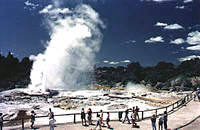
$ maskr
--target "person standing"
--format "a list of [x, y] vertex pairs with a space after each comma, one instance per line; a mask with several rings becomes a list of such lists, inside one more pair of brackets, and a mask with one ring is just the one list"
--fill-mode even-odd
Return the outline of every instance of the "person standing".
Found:
[[164, 123], [164, 129], [167, 130], [167, 127], [168, 115], [166, 110], [164, 113], [163, 119]]
[[104, 111], [100, 110], [101, 116], [100, 114], [101, 120], [101, 125], [104, 126], [105, 126], [104, 122], [103, 121], [103, 112]]
[[118, 115], [119, 121], [123, 121], [121, 120], [123, 112], [121, 111], [117, 113], [119, 114]]
[[107, 116], [106, 121], [107, 127], [110, 128], [110, 123], [109, 125], [110, 120], [110, 116], [109, 112], [107, 112]]
[[55, 119], [51, 118], [49, 121], [50, 130], [54, 130], [55, 124]]
[[84, 109], [85, 108], [82, 108], [81, 113], [81, 117], [82, 125], [84, 125], [83, 122], [85, 122], [85, 127], [87, 125], [86, 122], [86, 115]]
[[136, 117], [138, 121], [139, 119], [139, 107], [137, 105], [135, 110], [136, 112]]
[[92, 111], [90, 107], [87, 112], [88, 116], [88, 121], [89, 125], [92, 125]]
[[159, 125], [159, 130], [163, 130], [163, 117], [164, 119], [163, 115], [159, 118], [158, 127]]
[[125, 116], [123, 122], [124, 124], [127, 118], [128, 124], [130, 124], [130, 121], [128, 116], [129, 112], [129, 109], [126, 109], [125, 114]]
[[50, 130], [54, 130], [55, 123], [54, 114], [51, 109], [50, 107], [49, 110], [49, 115], [48, 113], [49, 118], [49, 122]]
[[134, 126], [137, 126], [136, 121], [135, 123], [136, 119], [136, 110], [133, 109], [132, 112], [131, 116], [132, 128], [134, 128]]
[[152, 117], [151, 116], [152, 128], [154, 130], [156, 130], [156, 115], [154, 113]]
[[49, 110], [49, 115], [48, 113], [49, 119], [54, 119], [54, 114], [51, 109], [50, 107]]
[[31, 129], [34, 129], [34, 125], [36, 113], [33, 111], [31, 111]]

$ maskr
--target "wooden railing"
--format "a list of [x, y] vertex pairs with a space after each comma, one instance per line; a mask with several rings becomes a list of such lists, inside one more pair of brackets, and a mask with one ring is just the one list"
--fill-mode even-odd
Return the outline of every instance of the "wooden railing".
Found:
[[[174, 110], [183, 106], [192, 100], [193, 97], [191, 92], [190, 94], [188, 94], [183, 98], [179, 100], [174, 103], [167, 106], [154, 109], [147, 110], [141, 111], [139, 111], [140, 119], [141, 120], [147, 119], [151, 117], [153, 115], [151, 114], [156, 114], [156, 116], [159, 116], [164, 113], [165, 110], [168, 113], [174, 111]], [[73, 121], [70, 122], [75, 124], [79, 121], [76, 120], [77, 116], [80, 116], [80, 113], [71, 113], [69, 114], [64, 114], [54, 115], [55, 117], [64, 116], [73, 116]], [[20, 119], [21, 121], [21, 128], [24, 129], [25, 124], [24, 126], [25, 120], [27, 120], [31, 118], [24, 118]], [[105, 113], [109, 112], [110, 113], [119, 114], [119, 112], [125, 112], [123, 111], [106, 111], [102, 112]], [[46, 118], [49, 116], [36, 116], [36, 120], [38, 118]], [[13, 121], [15, 120], [4, 120], [4, 122]], [[101, 112], [94, 112], [91, 114], [96, 114]], [[111, 119], [111, 121], [118, 120], [120, 119]], [[17, 121], [19, 121], [18, 119]]]

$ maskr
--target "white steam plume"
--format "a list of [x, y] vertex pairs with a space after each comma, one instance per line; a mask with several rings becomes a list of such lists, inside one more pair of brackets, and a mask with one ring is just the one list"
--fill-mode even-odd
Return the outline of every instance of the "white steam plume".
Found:
[[148, 88], [145, 86], [141, 84], [136, 84], [129, 82], [126, 87], [126, 91], [133, 93], [131, 92], [138, 94], [145, 93], [150, 91], [149, 88]]
[[75, 89], [86, 86], [87, 84], [91, 83], [91, 73], [93, 72], [93, 68], [95, 64], [95, 55], [99, 50], [102, 37], [99, 27], [104, 27], [103, 23], [100, 19], [98, 14], [88, 5], [78, 5], [75, 9], [71, 10], [67, 8], [61, 9], [56, 6], [50, 5], [40, 11], [41, 14], [45, 14], [47, 24], [50, 30], [50, 39], [47, 43], [46, 50], [36, 56], [29, 57], [34, 60], [34, 61], [30, 77], [31, 79], [31, 83], [29, 86], [30, 89], [38, 91], [45, 91], [45, 89], [65, 89], [63, 90]]

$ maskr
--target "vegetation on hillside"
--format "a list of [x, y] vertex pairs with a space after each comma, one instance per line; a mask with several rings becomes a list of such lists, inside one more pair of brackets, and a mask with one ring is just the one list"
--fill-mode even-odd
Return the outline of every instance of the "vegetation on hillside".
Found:
[[[95, 68], [95, 79], [94, 79], [96, 83], [103, 86], [114, 87], [118, 85], [121, 86], [126, 86], [128, 82], [136, 83], [140, 83], [154, 87], [158, 89], [168, 89], [177, 86], [188, 89], [194, 89], [200, 86], [200, 59], [191, 59], [193, 60], [184, 61], [177, 66], [171, 63], [165, 62], [159, 62], [156, 66], [146, 67], [141, 66], [139, 62], [132, 62], [126, 66], [108, 67], [101, 67]], [[32, 66], [33, 62], [27, 56], [20, 61], [10, 53], [6, 57], [1, 55], [0, 56], [0, 90], [11, 89], [11, 88], [22, 87], [27, 86], [30, 82], [30, 73]]]

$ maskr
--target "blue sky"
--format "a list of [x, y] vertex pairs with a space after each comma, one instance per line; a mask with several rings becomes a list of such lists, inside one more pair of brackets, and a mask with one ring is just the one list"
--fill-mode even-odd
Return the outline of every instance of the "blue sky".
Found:
[[[132, 61], [137, 61], [144, 65], [154, 65], [160, 61], [172, 62], [176, 64], [183, 60], [198, 57], [200, 57], [200, 0], [63, 0], [59, 0], [60, 7], [65, 8], [73, 8], [77, 5], [83, 3], [90, 5], [95, 11], [99, 13], [100, 17], [106, 26], [106, 28], [102, 30], [103, 36], [103, 40], [101, 44], [101, 49], [97, 54], [97, 63], [100, 65], [110, 65], [114, 66], [119, 65], [125, 65]], [[19, 57], [20, 59], [26, 56], [35, 55], [45, 50], [45, 44], [49, 39], [49, 33], [48, 29], [44, 24], [44, 15], [40, 14], [39, 12], [48, 5], [53, 3], [49, 0], [0, 0], [0, 53], [7, 56], [8, 51], [13, 52], [15, 56]]]

